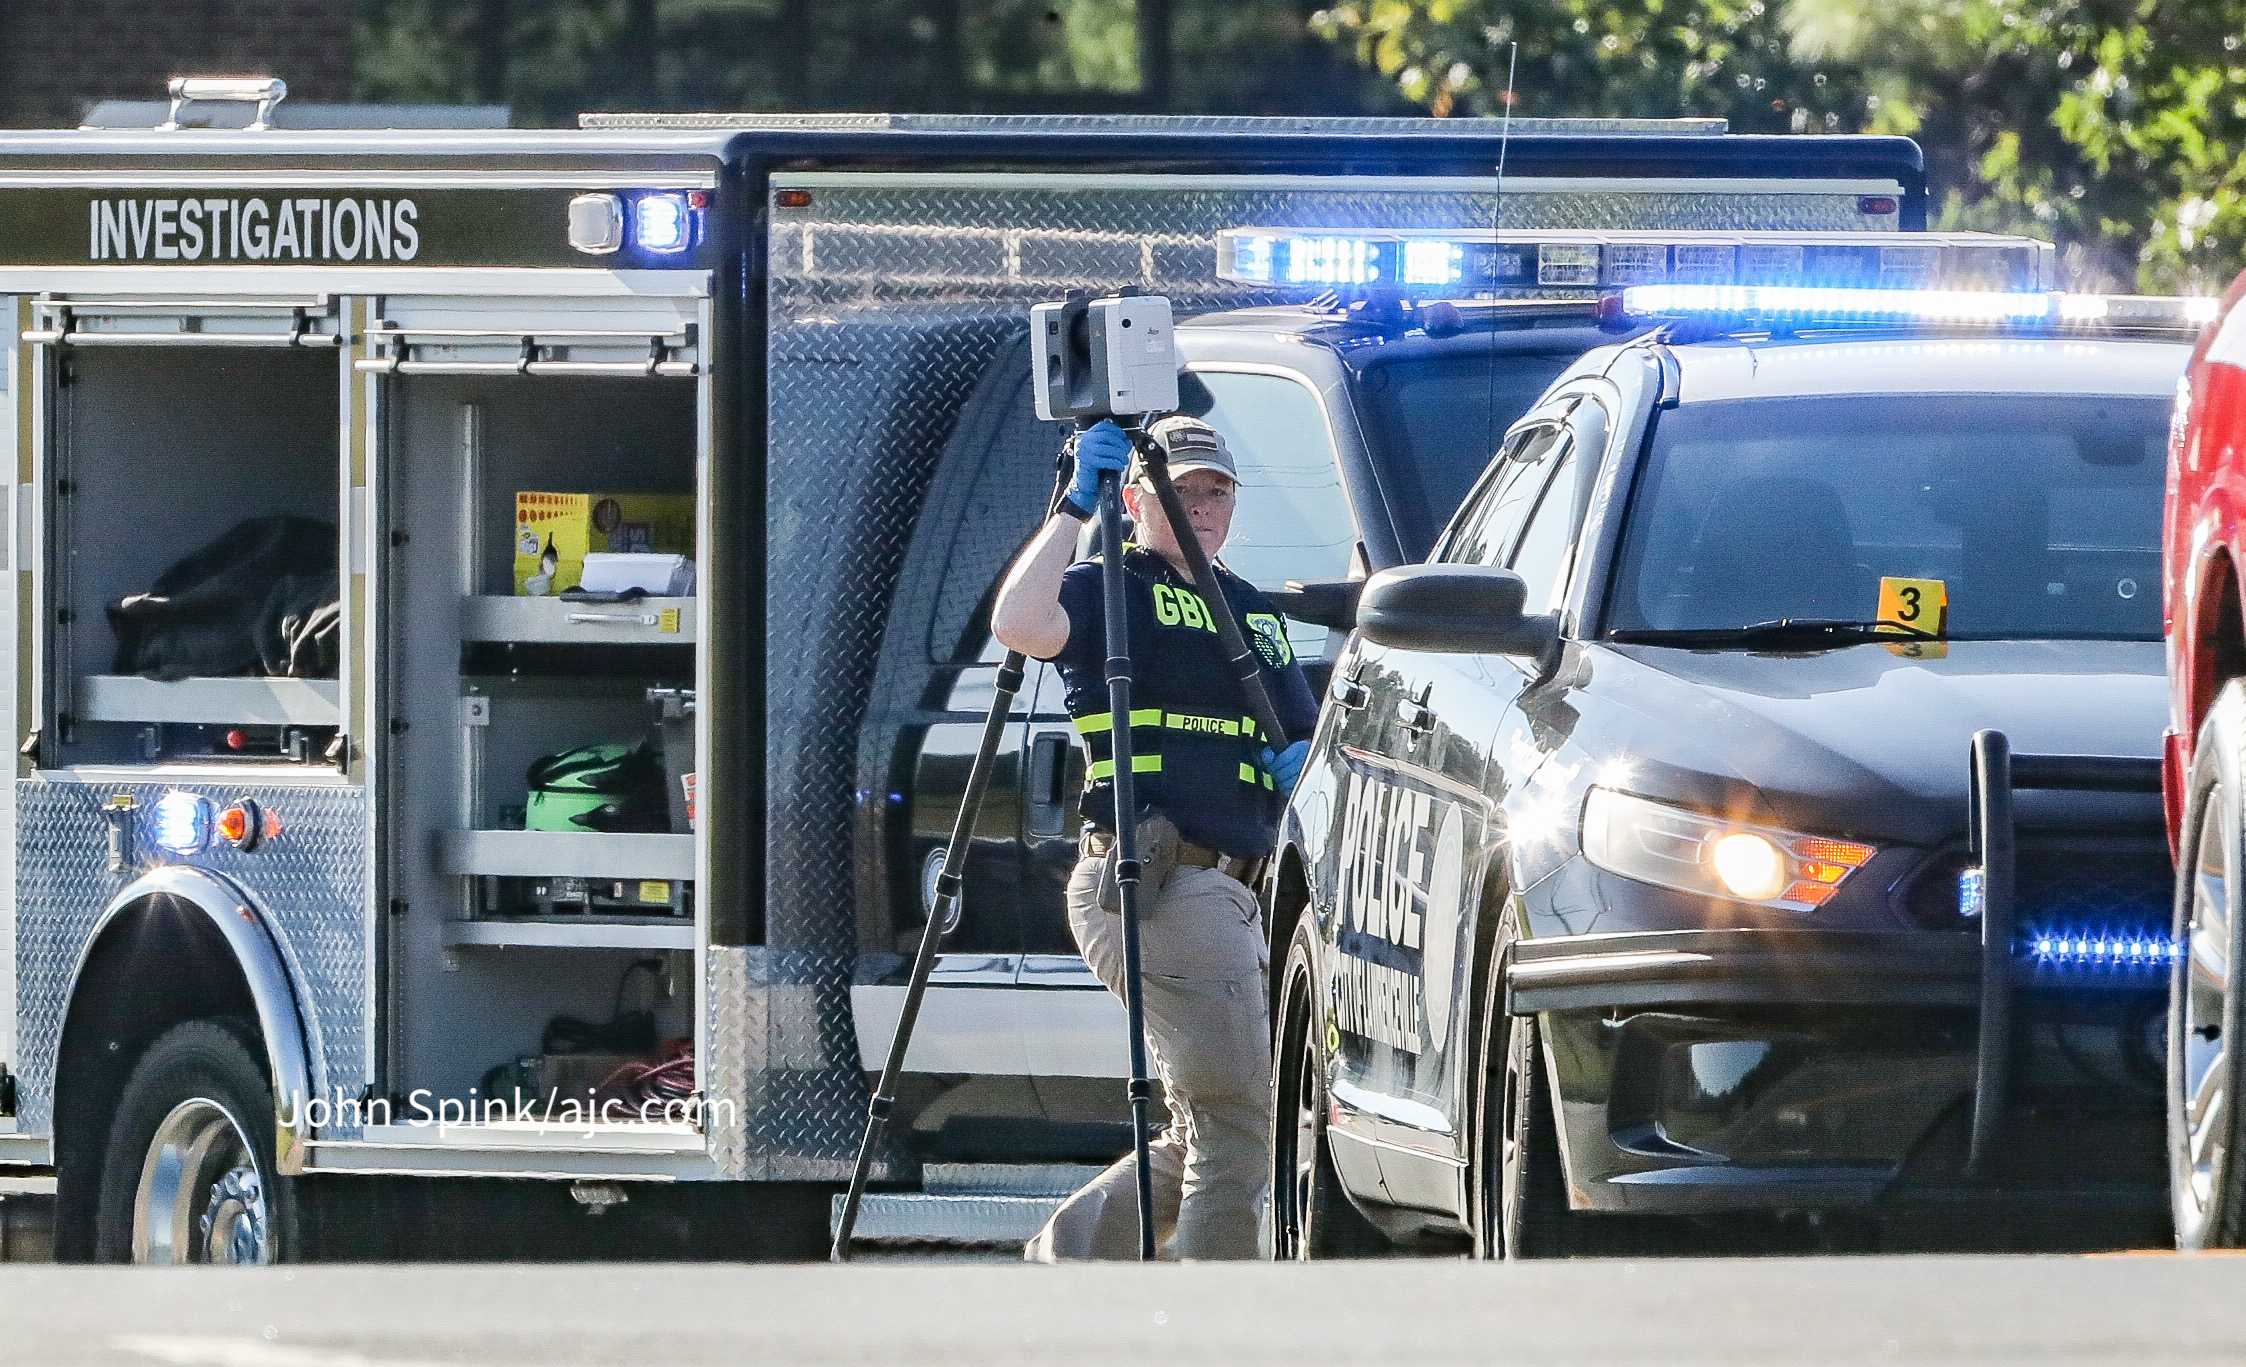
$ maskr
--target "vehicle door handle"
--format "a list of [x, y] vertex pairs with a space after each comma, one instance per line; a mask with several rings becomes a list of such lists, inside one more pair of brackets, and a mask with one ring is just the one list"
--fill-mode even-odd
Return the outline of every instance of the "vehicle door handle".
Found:
[[1039, 734], [1032, 739], [1025, 795], [1029, 814], [1027, 825], [1031, 835], [1059, 835], [1065, 824], [1067, 754], [1072, 743], [1071, 733], [1054, 731]]

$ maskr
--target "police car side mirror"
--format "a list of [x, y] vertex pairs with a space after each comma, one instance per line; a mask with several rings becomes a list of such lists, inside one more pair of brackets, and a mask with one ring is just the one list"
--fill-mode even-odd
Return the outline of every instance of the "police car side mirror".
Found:
[[1531, 659], [1548, 668], [1556, 662], [1559, 634], [1557, 615], [1525, 615], [1526, 586], [1521, 576], [1509, 570], [1480, 566], [1438, 564], [1397, 567], [1379, 572], [1366, 581], [1359, 600], [1356, 624], [1360, 633], [1374, 643], [1404, 649], [1444, 653], [1495, 654]]
[[1289, 580], [1283, 589], [1266, 591], [1264, 596], [1283, 614], [1298, 621], [1346, 632], [1356, 627], [1359, 596], [1365, 581], [1351, 580], [1309, 581]]

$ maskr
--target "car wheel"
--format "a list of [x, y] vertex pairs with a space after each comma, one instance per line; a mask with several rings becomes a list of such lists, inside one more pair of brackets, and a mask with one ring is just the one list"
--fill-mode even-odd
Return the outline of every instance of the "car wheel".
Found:
[[1387, 1241], [1352, 1204], [1343, 1190], [1329, 1152], [1326, 1131], [1329, 1108], [1308, 920], [1298, 927], [1282, 974], [1281, 1011], [1274, 1063], [1270, 1229], [1271, 1255], [1283, 1261], [1377, 1256], [1387, 1250]]
[[2246, 736], [2246, 690], [2234, 682], [2223, 689], [2197, 739], [2187, 787], [2180, 842], [2173, 933], [2184, 949], [2171, 968], [2167, 1079], [2171, 1204], [2177, 1244], [2184, 1250], [2237, 1247], [2246, 1241], [2246, 1168], [2241, 1165], [2240, 1058], [2246, 1035], [2234, 966], [2239, 963], [2246, 920], [2240, 913], [2242, 863], [2241, 752]]
[[1537, 1017], [1508, 1015], [1504, 1012], [1503, 955], [1495, 957], [1484, 993], [1479, 1040], [1479, 1084], [1474, 1107], [1470, 1183], [1474, 1254], [1483, 1259], [1525, 1259], [1647, 1252], [1658, 1227], [1651, 1217], [1581, 1212], [1570, 1207], [1559, 1143], [1558, 1116], [1548, 1075], [1542, 1063]]
[[96, 1249], [100, 1261], [151, 1264], [264, 1264], [289, 1260], [296, 1252], [295, 1184], [277, 1173], [274, 1150], [276, 1107], [266, 1068], [246, 1041], [255, 1037], [245, 1026], [199, 1020], [174, 1027], [155, 1042], [132, 1071], [112, 1122], [99, 1189]]

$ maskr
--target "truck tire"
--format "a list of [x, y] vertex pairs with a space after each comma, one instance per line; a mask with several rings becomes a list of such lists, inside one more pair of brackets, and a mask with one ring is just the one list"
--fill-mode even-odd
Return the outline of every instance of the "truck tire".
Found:
[[2246, 787], [2246, 686], [2235, 680], [2223, 688], [2198, 735], [2187, 781], [2179, 844], [2172, 935], [2187, 948], [2171, 967], [2167, 1075], [2167, 1102], [2171, 1205], [2177, 1246], [2187, 1250], [2246, 1246], [2246, 1131], [2241, 1124], [2241, 1048], [2246, 1046], [2237, 969], [2246, 950], [2246, 909], [2241, 908]]
[[202, 1020], [178, 1025], [157, 1039], [136, 1065], [124, 1089], [110, 1129], [99, 1186], [96, 1232], [97, 1261], [156, 1264], [221, 1263], [261, 1264], [292, 1260], [298, 1252], [295, 1183], [278, 1175], [274, 1151], [276, 1106], [267, 1071], [253, 1044], [255, 1032], [243, 1022]]
[[1327, 1145], [1328, 1096], [1317, 1011], [1310, 922], [1306, 917], [1294, 934], [1281, 980], [1279, 1029], [1274, 1059], [1270, 1233], [1272, 1256], [1280, 1261], [1376, 1257], [1391, 1251], [1387, 1239], [1356, 1209], [1343, 1189]]

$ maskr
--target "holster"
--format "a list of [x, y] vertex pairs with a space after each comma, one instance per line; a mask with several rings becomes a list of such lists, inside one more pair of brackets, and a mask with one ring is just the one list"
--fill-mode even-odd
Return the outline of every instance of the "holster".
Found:
[[[1140, 891], [1139, 912], [1142, 919], [1151, 916], [1164, 886], [1176, 866], [1180, 836], [1176, 826], [1157, 810], [1142, 819], [1137, 829], [1137, 848], [1140, 865], [1139, 887]], [[1098, 891], [1098, 905], [1107, 913], [1120, 916], [1122, 912], [1121, 887], [1117, 877], [1117, 864], [1123, 844], [1118, 839], [1102, 859]]]

